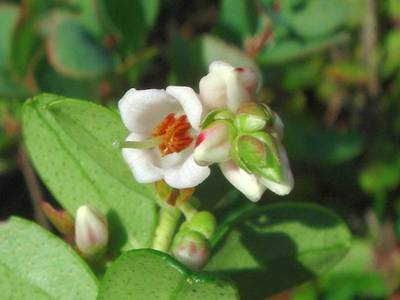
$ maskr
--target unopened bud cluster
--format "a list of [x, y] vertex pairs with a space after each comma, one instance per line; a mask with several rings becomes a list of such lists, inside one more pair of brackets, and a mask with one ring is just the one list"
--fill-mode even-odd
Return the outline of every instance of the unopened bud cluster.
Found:
[[202, 125], [203, 130], [198, 138], [194, 156], [197, 163], [204, 165], [208, 165], [212, 163], [232, 160], [242, 169], [249, 173], [258, 175], [273, 181], [279, 182], [282, 176], [281, 165], [279, 154], [278, 143], [281, 138], [280, 121], [275, 113], [266, 105], [253, 102], [244, 102], [235, 113], [228, 110], [217, 110], [211, 111], [205, 119]]

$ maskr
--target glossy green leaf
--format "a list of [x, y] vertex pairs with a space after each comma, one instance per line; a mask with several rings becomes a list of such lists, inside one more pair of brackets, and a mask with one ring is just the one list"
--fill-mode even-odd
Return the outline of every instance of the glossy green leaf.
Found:
[[87, 300], [96, 299], [98, 287], [96, 278], [82, 259], [75, 253], [73, 249], [58, 238], [34, 223], [16, 217], [0, 224], [0, 291], [2, 299], [52, 299], [56, 300], [69, 299], [83, 299]]
[[104, 8], [104, 13], [108, 20], [108, 24], [111, 25], [111, 30], [117, 34], [121, 40], [122, 47], [124, 51], [129, 53], [132, 50], [137, 49], [143, 46], [148, 32], [154, 24], [157, 16], [160, 4], [160, 0], [100, 0], [100, 2]]
[[[112, 58], [110, 53], [100, 45], [78, 21], [72, 18], [60, 17], [54, 21], [48, 38], [47, 49], [47, 56], [52, 65], [57, 71], [66, 76], [80, 79], [97, 77], [113, 70], [114, 67]], [[74, 47], [78, 47], [79, 51], [73, 51]]]
[[121, 300], [136, 299], [164, 299], [189, 300], [202, 299], [238, 299], [237, 292], [234, 286], [227, 282], [220, 280], [209, 275], [194, 274], [167, 254], [157, 251], [149, 249], [141, 249], [127, 252], [120, 256], [107, 271], [101, 283], [99, 294], [99, 300], [117, 299]]
[[49, 94], [42, 94], [29, 101], [24, 105], [23, 114], [23, 130], [25, 142], [32, 160], [42, 179], [59, 202], [73, 215], [78, 207], [86, 203], [90, 204], [106, 213], [109, 220], [109, 226], [112, 250], [117, 252], [123, 245], [128, 248], [137, 247], [145, 247], [150, 245], [156, 223], [155, 195], [150, 187], [136, 183], [128, 168], [123, 161], [119, 149], [112, 146], [114, 142], [123, 140], [126, 136], [127, 132], [117, 114], [103, 107], [88, 102], [64, 98]]
[[11, 55], [11, 44], [13, 31], [18, 19], [19, 10], [17, 6], [9, 4], [4, 4], [0, 4], [0, 71], [6, 67], [9, 64]]
[[344, 222], [329, 210], [309, 204], [282, 203], [263, 207], [257, 206], [245, 210], [232, 231], [227, 234], [229, 225], [233, 222], [232, 220], [220, 228], [221, 234], [217, 232], [212, 242], [217, 244], [216, 252], [206, 267], [206, 270], [220, 272], [232, 278], [238, 285], [241, 298], [246, 299], [264, 299], [268, 296], [316, 277], [329, 269], [342, 259], [350, 247], [350, 233]]
[[255, 33], [257, 25], [257, 14], [256, 5], [254, 0], [222, 0], [220, 6], [220, 11], [219, 22], [217, 25], [216, 31], [222, 38], [236, 42], [240, 45], [245, 42], [245, 38], [251, 37]]
[[[346, 22], [349, 12], [349, 10], [345, 0], [331, 0], [327, 1], [323, 0], [314, 0], [312, 1], [307, 1], [304, 8], [287, 10], [284, 13], [285, 20], [293, 31], [305, 38], [323, 36], [333, 32]], [[286, 0], [285, 2], [290, 2], [292, 1]]]

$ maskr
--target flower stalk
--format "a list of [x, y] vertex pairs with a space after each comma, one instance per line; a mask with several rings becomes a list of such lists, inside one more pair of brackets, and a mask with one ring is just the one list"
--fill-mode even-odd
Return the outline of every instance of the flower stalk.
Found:
[[180, 219], [181, 214], [179, 210], [173, 207], [164, 207], [166, 206], [160, 208], [159, 215], [159, 221], [158, 225], [156, 229], [155, 236], [153, 242], [152, 248], [159, 251], [168, 252], [178, 223], [179, 217]]

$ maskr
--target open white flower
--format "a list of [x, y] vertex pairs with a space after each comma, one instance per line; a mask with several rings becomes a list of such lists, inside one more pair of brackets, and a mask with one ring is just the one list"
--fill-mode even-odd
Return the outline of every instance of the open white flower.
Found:
[[259, 83], [256, 72], [250, 68], [240, 67], [234, 67], [227, 63], [222, 61], [214, 61], [209, 66], [209, 73], [200, 80], [199, 87], [201, 99], [207, 109], [224, 108], [228, 108], [232, 111], [236, 111], [243, 102], [250, 101], [252, 96], [257, 90]]
[[199, 130], [203, 110], [201, 102], [196, 93], [189, 87], [170, 86], [163, 90], [154, 89], [144, 90], [130, 89], [122, 98], [118, 104], [122, 120], [130, 132], [122, 151], [123, 156], [137, 181], [141, 183], [150, 183], [164, 179], [169, 186], [179, 189], [194, 187], [207, 178], [210, 173], [209, 167], [199, 166], [193, 159], [194, 140]]

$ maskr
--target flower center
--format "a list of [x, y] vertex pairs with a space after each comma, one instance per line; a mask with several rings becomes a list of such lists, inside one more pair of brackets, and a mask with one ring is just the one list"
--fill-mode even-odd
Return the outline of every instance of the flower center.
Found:
[[163, 120], [152, 132], [152, 136], [159, 139], [160, 141], [158, 145], [161, 155], [164, 156], [173, 153], [178, 153], [185, 149], [193, 142], [193, 138], [189, 135], [191, 126], [187, 119], [187, 115], [183, 115], [176, 117], [175, 113], [169, 113]]

